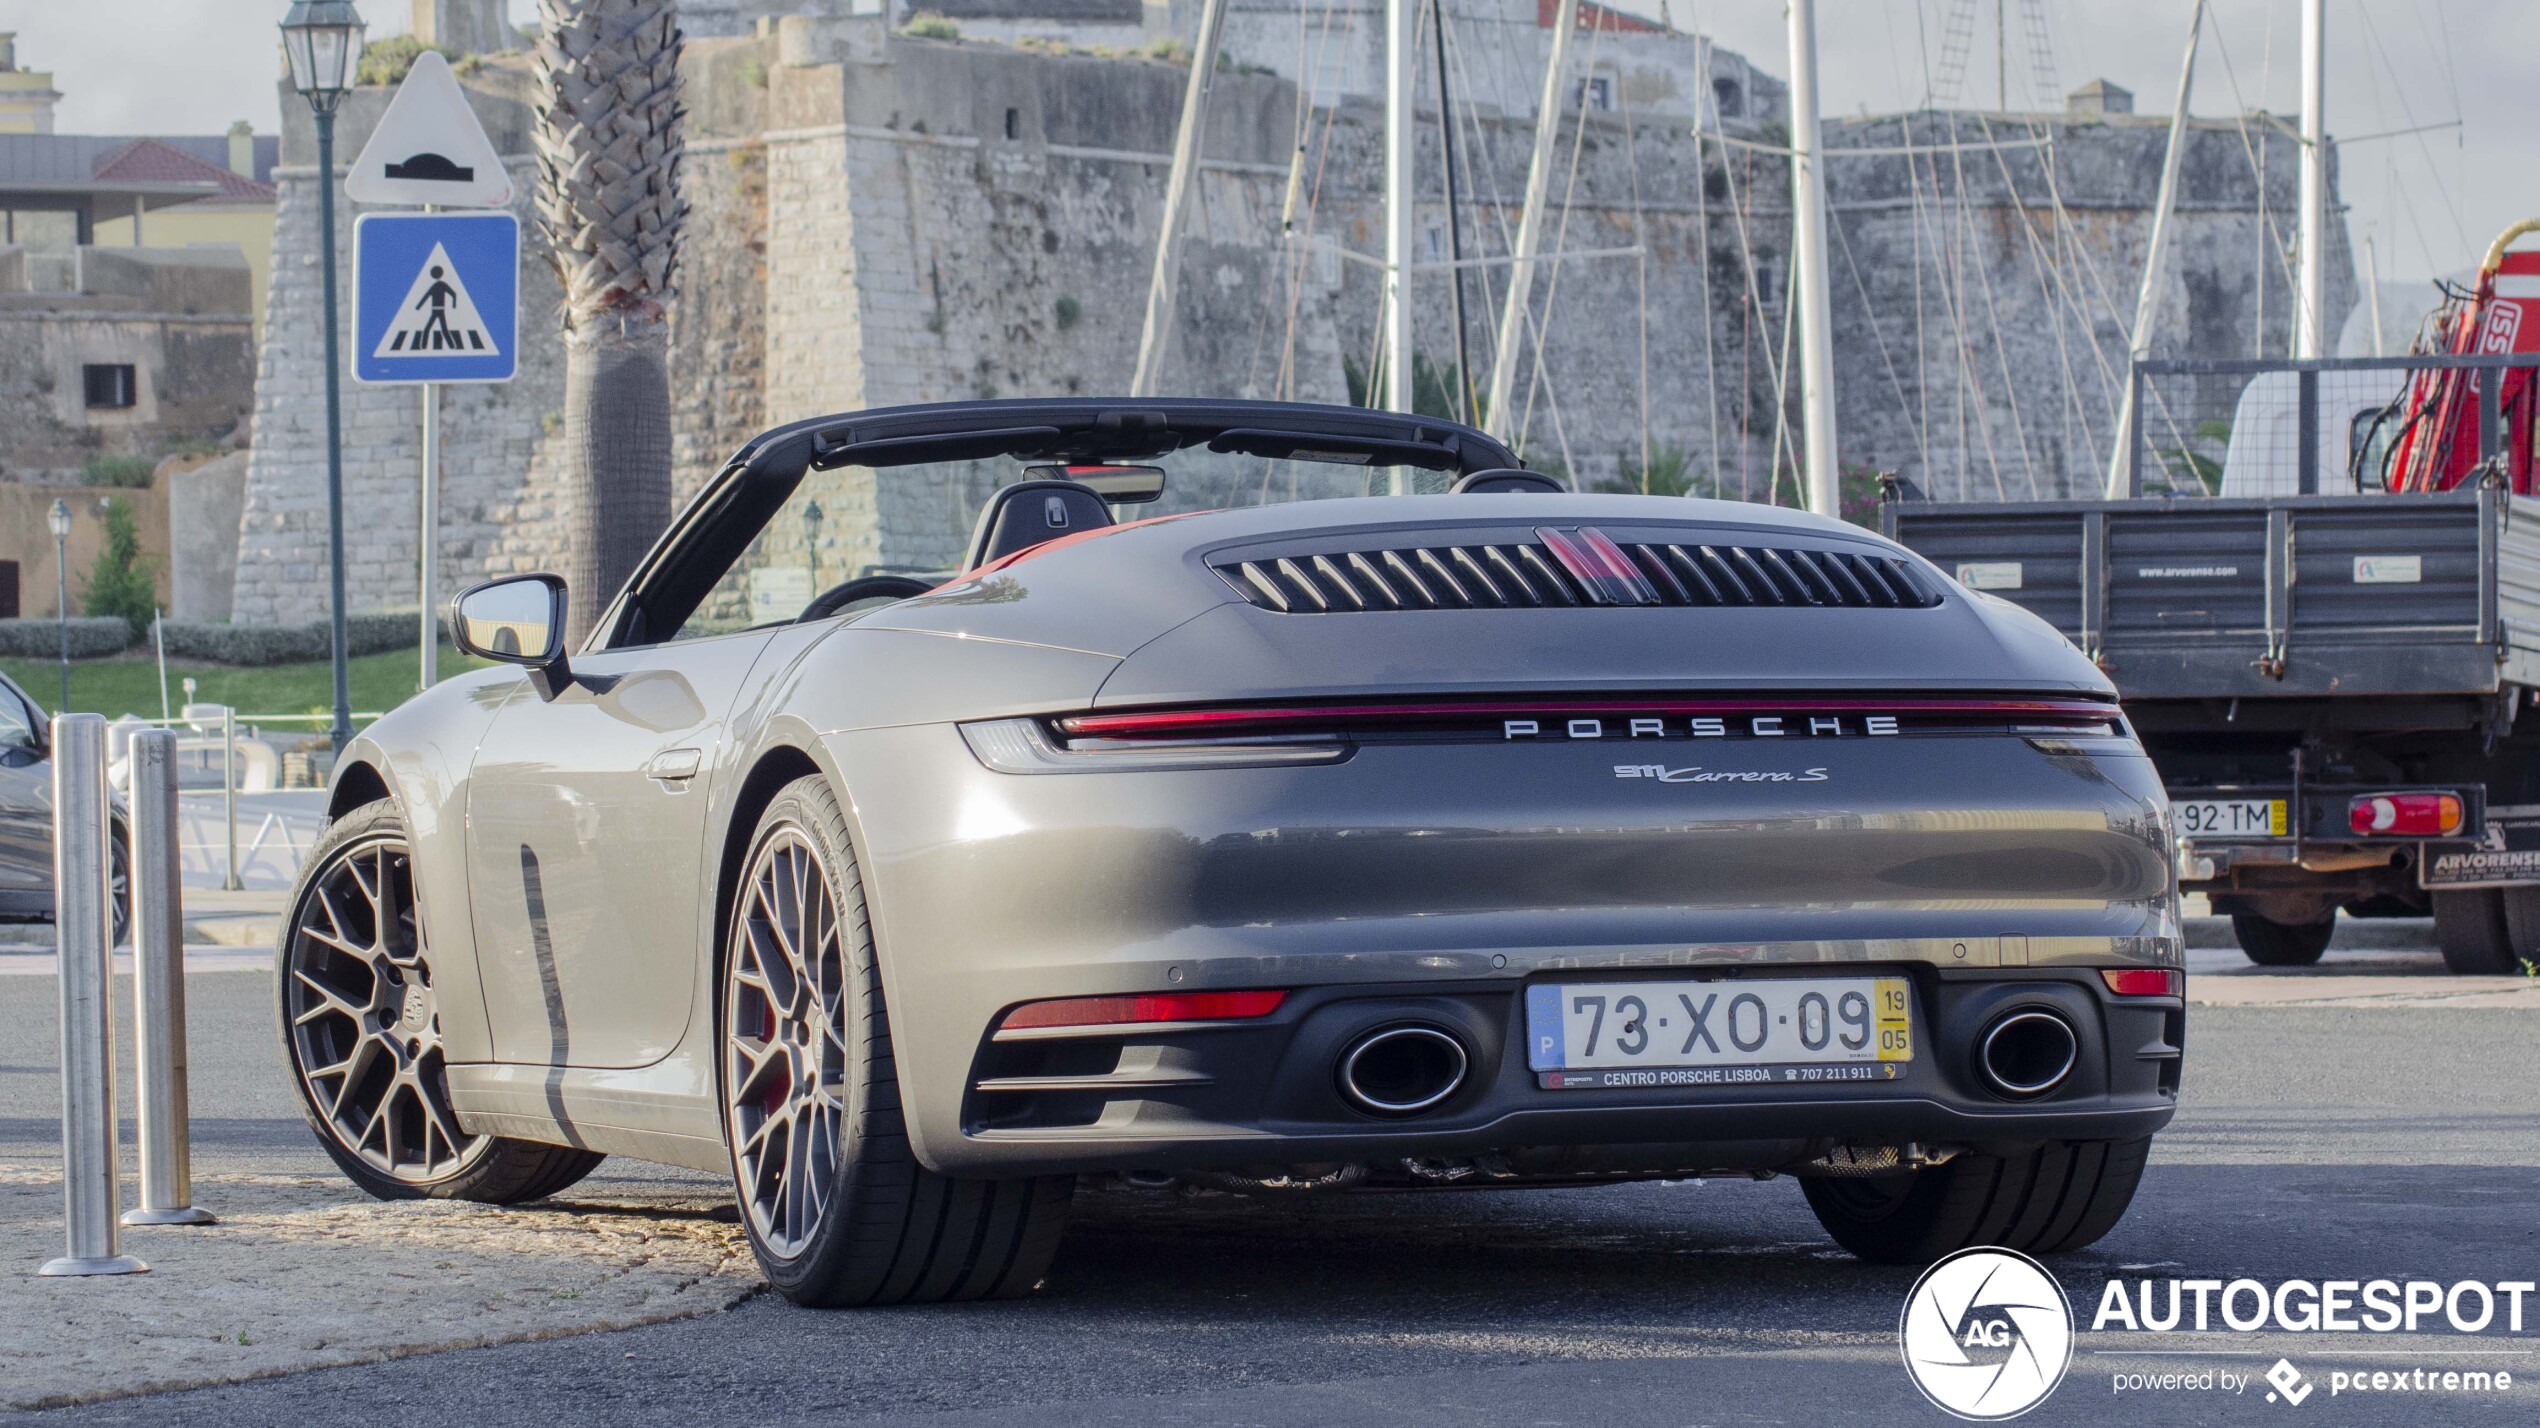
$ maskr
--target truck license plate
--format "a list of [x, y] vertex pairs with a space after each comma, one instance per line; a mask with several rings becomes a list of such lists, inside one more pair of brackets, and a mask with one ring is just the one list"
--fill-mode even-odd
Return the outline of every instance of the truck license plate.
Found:
[[2283, 837], [2289, 832], [2287, 799], [2203, 799], [2176, 801], [2172, 805], [2179, 834], [2197, 837]]
[[1530, 1065], [1544, 1089], [1639, 1086], [1686, 1086], [1895, 1080], [1913, 1056], [1911, 994], [1906, 977], [1891, 976], [1540, 984], [1527, 989]]

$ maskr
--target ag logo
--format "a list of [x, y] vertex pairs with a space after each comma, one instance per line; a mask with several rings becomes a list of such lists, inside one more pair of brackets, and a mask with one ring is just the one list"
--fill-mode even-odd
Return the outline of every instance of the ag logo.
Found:
[[1987, 1421], [2018, 1417], [2050, 1396], [2071, 1362], [2073, 1327], [2069, 1307], [2059, 1285], [2041, 1265], [2012, 1251], [1981, 1248], [1962, 1251], [1933, 1265], [1917, 1281], [1907, 1297], [1900, 1323], [1901, 1352], [1910, 1377], [1929, 1400], [1946, 1412], [1968, 1420]]

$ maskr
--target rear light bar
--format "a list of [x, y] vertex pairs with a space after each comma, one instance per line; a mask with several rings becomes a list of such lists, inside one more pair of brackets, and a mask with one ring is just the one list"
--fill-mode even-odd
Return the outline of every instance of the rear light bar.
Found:
[[2434, 792], [2408, 792], [2359, 796], [2350, 801], [2350, 829], [2357, 835], [2380, 837], [2440, 837], [2458, 833], [2464, 822], [2463, 800], [2455, 794]]
[[1537, 699], [1477, 702], [1363, 703], [1155, 710], [1071, 716], [1054, 721], [1059, 732], [1071, 737], [1142, 738], [1188, 738], [1218, 736], [1243, 731], [1363, 723], [1397, 723], [1456, 718], [1493, 719], [1542, 716], [1804, 714], [1959, 715], [2016, 724], [2110, 726], [2122, 716], [2114, 704], [2057, 699], [1888, 699], [1783, 697], [1751, 699], [1598, 699], [1563, 701]]
[[2181, 995], [2183, 988], [2183, 973], [2175, 969], [2155, 968], [2127, 968], [2123, 969], [2103, 969], [2100, 975], [2112, 994], [2125, 997], [2164, 997]]
[[1242, 991], [1147, 994], [1050, 1000], [1028, 1003], [1008, 1013], [1000, 1024], [1000, 1030], [1251, 1019], [1269, 1015], [1285, 1001], [1286, 990], [1246, 990]]

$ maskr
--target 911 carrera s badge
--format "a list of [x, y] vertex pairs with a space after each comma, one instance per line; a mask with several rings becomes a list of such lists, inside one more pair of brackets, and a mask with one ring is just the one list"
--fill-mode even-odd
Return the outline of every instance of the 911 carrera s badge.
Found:
[[1676, 768], [1658, 764], [1614, 766], [1614, 776], [1619, 779], [1650, 779], [1667, 783], [1781, 783], [1826, 781], [1830, 775], [1825, 767], [1814, 767], [1802, 770], [1742, 770], [1708, 769], [1698, 765]]

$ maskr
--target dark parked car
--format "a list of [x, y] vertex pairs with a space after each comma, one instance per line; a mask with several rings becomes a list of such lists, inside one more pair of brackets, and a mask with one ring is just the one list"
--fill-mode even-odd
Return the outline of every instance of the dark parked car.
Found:
[[[0, 674], [0, 921], [52, 921], [54, 914], [52, 811], [52, 769], [49, 756], [50, 719], [22, 687]], [[129, 910], [127, 834], [121, 802], [117, 799], [113, 815], [112, 872], [116, 940], [122, 941]]]

